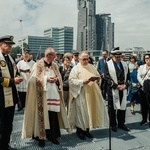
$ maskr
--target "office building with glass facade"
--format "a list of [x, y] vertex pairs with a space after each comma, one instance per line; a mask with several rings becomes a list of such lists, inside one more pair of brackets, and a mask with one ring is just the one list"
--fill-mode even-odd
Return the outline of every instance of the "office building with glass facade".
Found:
[[44, 36], [49, 37], [53, 39], [53, 45], [56, 50], [57, 51], [61, 53], [62, 54], [66, 53], [67, 52], [72, 52], [73, 50], [73, 27], [69, 27], [65, 26], [61, 28], [58, 28], [54, 27], [44, 30]]
[[28, 45], [29, 49], [32, 55], [33, 53], [34, 57], [34, 58], [38, 58], [42, 57], [44, 53], [46, 48], [51, 47], [53, 47], [53, 39], [48, 37], [40, 36], [27, 36], [26, 38], [26, 42]]
[[114, 49], [114, 23], [111, 22], [111, 19], [110, 14], [97, 14], [96, 17], [96, 25], [97, 41], [97, 49], [102, 50], [107, 49], [109, 52], [113, 47]]

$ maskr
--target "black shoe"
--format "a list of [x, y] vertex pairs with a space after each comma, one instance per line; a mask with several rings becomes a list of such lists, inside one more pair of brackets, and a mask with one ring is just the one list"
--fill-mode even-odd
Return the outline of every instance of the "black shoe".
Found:
[[18, 111], [20, 111], [24, 108], [18, 108], [17, 112]]
[[125, 131], [130, 131], [129, 127], [128, 129], [127, 126], [123, 125], [124, 126], [119, 126], [117, 127]]
[[36, 137], [32, 136], [33, 141], [34, 140], [39, 141], [39, 137]]
[[44, 140], [39, 140], [38, 146], [39, 144], [40, 147], [44, 147], [45, 145], [45, 144]]
[[112, 131], [115, 132], [117, 132], [117, 127], [112, 127]]
[[140, 124], [142, 126], [146, 125], [147, 123], [147, 121], [142, 120]]
[[85, 135], [84, 135], [81, 133], [77, 133], [77, 135], [81, 140], [85, 140], [86, 139]]
[[52, 141], [52, 138], [48, 138], [48, 141]]
[[93, 138], [93, 137], [90, 133], [86, 131], [84, 134], [85, 136], [89, 138]]
[[51, 143], [58, 145], [60, 144], [58, 140], [56, 139], [51, 141], [53, 142]]

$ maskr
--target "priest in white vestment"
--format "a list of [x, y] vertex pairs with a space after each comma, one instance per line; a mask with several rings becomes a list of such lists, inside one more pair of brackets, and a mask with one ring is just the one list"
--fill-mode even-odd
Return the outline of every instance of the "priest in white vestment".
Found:
[[30, 73], [32, 69], [32, 68], [35, 63], [33, 60], [30, 60], [30, 52], [28, 51], [24, 51], [23, 56], [23, 60], [21, 60], [17, 63], [17, 67], [21, 77], [23, 77], [24, 81], [23, 79], [23, 83], [22, 81], [17, 87], [18, 92], [21, 103], [21, 105], [20, 107], [18, 103], [18, 111], [22, 110], [25, 106], [25, 101], [26, 97], [27, 87], [28, 81], [30, 77]]
[[[71, 128], [75, 128], [77, 129], [76, 133], [79, 138], [83, 140], [85, 140], [87, 136], [89, 138], [93, 138], [93, 136], [88, 132], [94, 128], [104, 127], [103, 126], [108, 126], [108, 117], [106, 108], [100, 89], [99, 85], [100, 77], [99, 73], [97, 71], [94, 66], [88, 63], [89, 59], [89, 54], [85, 51], [80, 53], [79, 58], [79, 63], [75, 66], [73, 67], [69, 77], [69, 88], [70, 92], [69, 111], [69, 119]], [[90, 80], [91, 77], [95, 77], [95, 80], [94, 78]]]
[[65, 109], [62, 92], [62, 83], [61, 76], [59, 72], [57, 64], [53, 62], [53, 61], [55, 57], [55, 50], [52, 48], [47, 48], [45, 52], [45, 57], [36, 62], [31, 72], [31, 76], [28, 83], [25, 112], [24, 117], [22, 136], [22, 138], [29, 138], [31, 137], [39, 141], [39, 145], [40, 147], [44, 147], [46, 138], [54, 144], [59, 144], [58, 138], [60, 137], [60, 128], [69, 129], [69, 123], [67, 118], [67, 114]]

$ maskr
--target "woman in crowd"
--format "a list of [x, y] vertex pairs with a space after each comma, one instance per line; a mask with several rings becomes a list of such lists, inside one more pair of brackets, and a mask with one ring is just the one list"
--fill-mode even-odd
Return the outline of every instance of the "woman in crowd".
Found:
[[65, 58], [66, 56], [69, 57], [69, 58], [71, 62], [70, 66], [74, 67], [72, 66], [74, 66], [72, 62], [73, 58], [73, 54], [69, 52], [65, 53], [64, 56]]
[[[136, 66], [136, 63], [137, 61], [135, 56], [132, 55], [129, 57], [128, 68], [129, 66], [130, 76], [131, 74], [134, 68], [135, 70]], [[131, 101], [131, 91], [132, 89], [131, 84], [129, 87], [127, 99], [129, 101]]]
[[68, 110], [69, 96], [69, 84], [68, 80], [70, 72], [72, 68], [71, 65], [71, 61], [69, 56], [65, 55], [62, 60], [62, 66], [59, 67], [59, 70], [62, 77], [63, 85], [64, 100], [66, 109], [67, 109], [67, 113], [68, 115]]
[[[142, 126], [146, 124], [147, 124], [148, 117], [149, 115], [149, 122], [150, 120], [150, 93], [146, 93], [148, 92], [145, 90], [145, 82], [146, 81], [150, 80], [150, 54], [145, 54], [144, 59], [145, 64], [140, 66], [140, 68], [139, 68], [137, 77], [139, 82], [143, 89], [140, 93], [142, 98], [141, 102], [142, 112], [142, 120], [140, 124]], [[148, 86], [150, 87], [150, 83], [149, 81]], [[149, 88], [147, 87], [146, 89], [149, 90], [150, 90], [150, 88]]]
[[136, 66], [136, 62], [137, 60], [135, 56], [131, 55], [129, 58], [129, 62], [128, 65], [130, 73], [132, 73], [133, 70]]
[[143, 63], [142, 61], [137, 61], [136, 64], [136, 68], [134, 68], [132, 72], [130, 77], [131, 91], [131, 100], [130, 98], [131, 102], [130, 100], [131, 106], [131, 113], [134, 114], [135, 114], [134, 107], [136, 103], [140, 103], [140, 98], [141, 100], [140, 93], [140, 85], [137, 79], [137, 75], [139, 67], [144, 64]]

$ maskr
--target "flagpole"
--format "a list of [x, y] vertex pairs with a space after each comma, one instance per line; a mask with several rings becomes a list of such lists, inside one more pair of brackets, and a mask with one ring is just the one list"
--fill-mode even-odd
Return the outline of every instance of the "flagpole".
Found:
[[20, 20], [21, 33], [22, 38], [21, 36], [22, 39], [21, 40], [22, 44], [21, 42], [22, 46], [22, 56], [24, 52], [23, 47], [23, 29], [22, 24], [22, 20]]

